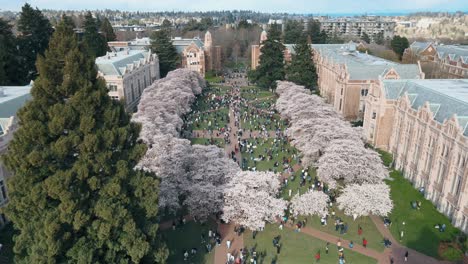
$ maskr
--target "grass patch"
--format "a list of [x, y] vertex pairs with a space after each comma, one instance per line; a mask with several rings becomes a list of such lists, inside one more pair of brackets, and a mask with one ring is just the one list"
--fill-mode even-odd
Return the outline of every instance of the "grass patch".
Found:
[[[242, 158], [246, 160], [246, 164], [242, 167], [245, 169], [256, 167], [256, 171], [266, 171], [283, 172], [283, 158], [287, 159], [291, 158], [290, 166], [294, 166], [298, 161], [290, 157], [294, 154], [297, 154], [297, 150], [286, 142], [278, 140], [275, 144], [274, 139], [270, 138], [266, 139], [261, 138], [256, 140], [253, 139], [249, 139], [246, 141], [255, 146], [252, 153], [247, 153], [244, 147], [242, 153]], [[267, 157], [269, 152], [271, 152], [272, 158], [271, 160], [267, 160], [269, 159], [255, 161], [256, 158], [257, 160], [261, 154]], [[278, 162], [278, 167], [273, 166], [275, 162]]]
[[[252, 233], [248, 230], [244, 235], [244, 244], [250, 251], [254, 246], [257, 253], [260, 257], [258, 263], [270, 264], [274, 260], [278, 263], [285, 264], [316, 263], [314, 256], [319, 250], [321, 253], [320, 264], [334, 264], [338, 263], [338, 253], [336, 245], [330, 242], [329, 249], [329, 253], [325, 255], [325, 250], [326, 242], [300, 232], [297, 233], [290, 229], [286, 228], [279, 230], [278, 225], [272, 224], [267, 224], [264, 231], [258, 233], [255, 240], [252, 237]], [[347, 263], [354, 263], [365, 264], [378, 263], [375, 259], [365, 256], [351, 250], [346, 245], [343, 252]], [[273, 238], [278, 235], [281, 236], [280, 242], [281, 246], [280, 254], [278, 254], [272, 243]]]
[[229, 122], [229, 108], [220, 108], [219, 110], [211, 112], [207, 112], [194, 115], [190, 116], [190, 121], [189, 130], [219, 130], [224, 127], [226, 127]]
[[[169, 256], [166, 263], [195, 263], [200, 264], [204, 263], [209, 264], [214, 264], [214, 249], [215, 245], [213, 241], [209, 242], [212, 244], [213, 248], [210, 253], [207, 252], [204, 245], [201, 240], [201, 235], [204, 234], [207, 241], [208, 231], [211, 228], [214, 232], [216, 229], [216, 223], [210, 221], [205, 224], [201, 224], [191, 221], [175, 230], [169, 229], [161, 232], [169, 250]], [[188, 251], [190, 256], [188, 261], [184, 261], [183, 255], [185, 250]], [[193, 256], [190, 255], [190, 251], [192, 248], [197, 248], [197, 253]]]
[[382, 161], [386, 167], [390, 167], [393, 161], [393, 155], [390, 153], [379, 149], [375, 149], [381, 156]]
[[[328, 222], [326, 226], [322, 226], [320, 223], [320, 217], [316, 216], [308, 217], [307, 221], [308, 225], [313, 227], [321, 231], [344, 239], [353, 241], [356, 244], [362, 244], [362, 239], [365, 238], [368, 242], [368, 247], [383, 253], [384, 248], [383, 241], [383, 237], [380, 233], [375, 225], [369, 217], [360, 217], [353, 221], [353, 218], [334, 208], [335, 209], [336, 217], [339, 217], [344, 222], [348, 225], [348, 230], [346, 234], [340, 234], [340, 231], [335, 231], [335, 220], [330, 216]], [[363, 232], [361, 236], [358, 235], [358, 226], [362, 226]], [[303, 217], [299, 217], [299, 219], [303, 219]]]
[[[392, 221], [390, 230], [395, 239], [400, 239], [401, 230], [405, 233], [400, 243], [408, 247], [430, 256], [441, 259], [444, 256], [439, 256], [438, 251], [439, 246], [442, 241], [452, 241], [460, 232], [457, 228], [453, 227], [448, 218], [437, 210], [431, 201], [425, 199], [423, 195], [413, 187], [409, 181], [405, 179], [399, 171], [392, 171], [391, 176], [394, 180], [386, 182], [391, 188], [391, 196], [394, 203], [394, 208], [389, 216]], [[411, 201], [421, 201], [421, 209], [413, 209], [411, 205]], [[446, 229], [444, 233], [433, 227], [437, 224], [446, 224]]]

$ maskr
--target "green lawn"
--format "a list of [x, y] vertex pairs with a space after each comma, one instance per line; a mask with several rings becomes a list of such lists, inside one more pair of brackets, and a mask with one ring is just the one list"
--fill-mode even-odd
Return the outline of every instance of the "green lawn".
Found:
[[[335, 210], [336, 214], [336, 217], [340, 217], [342, 221], [348, 225], [348, 229], [347, 233], [341, 235], [339, 231], [335, 231], [334, 219], [330, 215], [328, 222], [326, 226], [322, 226], [320, 223], [320, 217], [316, 216], [308, 217], [307, 224], [319, 230], [333, 235], [344, 239], [353, 241], [354, 243], [361, 244], [364, 237], [368, 242], [368, 247], [376, 250], [382, 252], [384, 249], [383, 241], [383, 237], [377, 229], [377, 228], [370, 218], [371, 217], [360, 217], [353, 221], [353, 217], [347, 216], [341, 211]], [[358, 236], [358, 225], [364, 230], [362, 236]], [[299, 219], [303, 219], [300, 216]]]
[[242, 89], [241, 93], [241, 97], [246, 99], [249, 100], [263, 99], [264, 98], [271, 97], [275, 96], [275, 94], [269, 91], [263, 90], [258, 89], [260, 88], [251, 88], [249, 89]]
[[[213, 241], [211, 242], [213, 246], [212, 252], [208, 253], [201, 241], [201, 235], [204, 234], [206, 240], [208, 235], [208, 230], [211, 228], [214, 232], [216, 229], [216, 225], [213, 221], [206, 224], [199, 224], [191, 221], [173, 231], [172, 229], [161, 231], [169, 250], [169, 258], [167, 259], [167, 263], [192, 263], [201, 264], [203, 263], [210, 264], [214, 263], [214, 249], [215, 245]], [[189, 257], [189, 261], [184, 261], [183, 254], [186, 249], [189, 253], [193, 247], [197, 248], [197, 255]]]
[[0, 242], [3, 246], [1, 250], [0, 251], [0, 263], [13, 263], [13, 255], [14, 257], [13, 248], [13, 244], [14, 246], [12, 239], [14, 232], [13, 225], [10, 223], [0, 230]]
[[[255, 166], [256, 168], [257, 171], [268, 171], [270, 170], [279, 172], [283, 172], [283, 164], [282, 166], [283, 157], [287, 158], [291, 157], [295, 153], [297, 153], [297, 150], [286, 142], [282, 142], [278, 141], [274, 144], [274, 139], [270, 138], [266, 139], [261, 138], [257, 140], [259, 144], [254, 144], [255, 139], [248, 139], [247, 141], [256, 146], [252, 154], [246, 152], [242, 152], [242, 157], [247, 160], [247, 167], [251, 168]], [[267, 156], [267, 151], [272, 150], [273, 159], [269, 160], [257, 161], [255, 165], [255, 161], [250, 158], [257, 158], [261, 155]], [[298, 162], [292, 158], [290, 166], [292, 166]], [[278, 167], [274, 169], [274, 163], [276, 162], [280, 163]], [[284, 151], [281, 150], [284, 148]]]
[[[320, 249], [321, 255], [320, 264], [338, 264], [338, 254], [336, 245], [332, 243], [329, 246], [329, 254], [325, 254], [325, 250], [326, 242], [300, 232], [296, 233], [291, 229], [285, 228], [280, 231], [277, 224], [267, 224], [264, 231], [258, 233], [255, 240], [253, 239], [250, 230], [244, 234], [244, 244], [247, 249], [256, 248], [257, 255], [260, 256], [258, 263], [262, 263], [267, 264], [272, 263], [272, 260], [276, 259], [276, 263], [287, 264], [297, 264], [316, 263], [314, 256]], [[362, 255], [351, 250], [345, 245], [344, 254], [347, 264], [363, 264], [378, 263], [375, 259]], [[276, 254], [276, 248], [273, 247], [272, 241], [274, 237], [279, 235], [282, 236], [280, 240], [281, 248], [280, 254]]]
[[[315, 182], [313, 181], [317, 174], [315, 169], [313, 168], [309, 168], [308, 171], [308, 175], [312, 176], [312, 180], [310, 183], [307, 179], [305, 185], [301, 187], [300, 184], [301, 180], [300, 175], [301, 177], [301, 170], [294, 172], [295, 178], [294, 176], [294, 180], [291, 180], [291, 177], [289, 177], [287, 186], [283, 187], [281, 191], [281, 196], [286, 200], [291, 200], [298, 192], [298, 190], [300, 195], [301, 195], [308, 191], [308, 188]], [[292, 191], [291, 197], [289, 197], [289, 189], [293, 190]]]
[[[440, 241], [451, 241], [460, 231], [452, 226], [448, 218], [442, 214], [438, 212], [434, 205], [429, 201], [425, 199], [421, 193], [412, 186], [410, 182], [405, 179], [398, 170], [390, 173], [393, 180], [386, 181], [391, 187], [391, 194], [394, 204], [394, 208], [389, 217], [393, 221], [390, 229], [395, 239], [400, 239], [400, 231], [404, 231], [404, 235], [401, 244], [433, 257], [441, 258], [438, 254], [438, 249]], [[447, 227], [445, 232], [440, 232], [433, 227], [437, 224], [446, 224]], [[411, 205], [411, 201], [421, 201], [421, 209], [413, 209]], [[401, 224], [405, 221], [405, 225]]]
[[221, 148], [224, 148], [225, 144], [224, 139], [216, 138], [209, 139], [207, 138], [192, 138], [190, 140], [193, 146], [194, 144], [205, 145], [215, 145]]
[[[190, 121], [194, 123], [189, 127], [189, 130], [219, 130], [224, 127], [229, 123], [229, 108], [220, 108], [219, 110], [211, 112], [207, 112], [190, 116]], [[199, 121], [194, 121], [197, 120]]]
[[251, 108], [247, 108], [243, 107], [241, 110], [241, 128], [245, 130], [260, 130], [263, 125], [265, 126], [267, 130], [274, 131], [279, 128], [279, 129], [284, 130], [286, 127], [286, 121], [280, 119], [280, 117], [278, 114], [274, 114], [272, 119], [269, 114], [262, 113], [258, 114], [258, 117], [250, 116], [249, 114], [244, 123], [244, 112], [251, 113]]

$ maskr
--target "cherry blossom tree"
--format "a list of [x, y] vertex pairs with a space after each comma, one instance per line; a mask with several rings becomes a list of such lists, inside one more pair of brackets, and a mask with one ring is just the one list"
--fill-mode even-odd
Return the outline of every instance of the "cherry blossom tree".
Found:
[[390, 189], [388, 185], [384, 183], [376, 184], [366, 184], [361, 185], [357, 184], [351, 184], [344, 188], [343, 193], [337, 198], [338, 208], [344, 211], [347, 215], [352, 215], [355, 219], [360, 216], [366, 216], [372, 214], [382, 216], [387, 216], [391, 211], [393, 207], [393, 203], [390, 197]]
[[262, 172], [240, 171], [227, 185], [224, 192], [224, 202], [222, 219], [227, 222], [234, 222], [244, 226], [252, 230], [257, 230], [261, 229], [265, 226], [265, 222], [274, 222], [276, 218], [282, 216], [287, 206], [287, 201], [280, 198], [276, 198], [280, 188], [280, 182], [279, 175], [271, 172]]
[[295, 216], [300, 215], [318, 215], [322, 216], [327, 214], [327, 207], [329, 198], [328, 195], [321, 191], [310, 190], [302, 195], [295, 195], [291, 201], [291, 208], [290, 206], [291, 211]]
[[345, 184], [352, 183], [356, 183], [360, 184], [367, 183], [381, 183], [384, 179], [388, 177], [388, 171], [383, 164], [378, 153], [370, 149], [365, 148], [362, 141], [348, 140], [334, 140], [325, 150], [325, 152], [318, 161], [318, 166], [317, 175], [324, 181], [328, 183], [332, 188], [337, 180], [343, 180]]

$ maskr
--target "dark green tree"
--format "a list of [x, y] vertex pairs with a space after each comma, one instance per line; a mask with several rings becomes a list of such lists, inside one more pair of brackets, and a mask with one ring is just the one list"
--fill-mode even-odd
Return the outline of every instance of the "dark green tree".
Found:
[[166, 30], [171, 31], [172, 29], [172, 24], [168, 19], [164, 19], [162, 24], [161, 27], [162, 30]]
[[152, 52], [157, 54], [159, 59], [160, 71], [161, 77], [166, 77], [167, 73], [177, 68], [178, 64], [179, 66], [180, 59], [179, 55], [171, 40], [170, 33], [168, 30], [160, 30], [152, 33], [151, 38], [151, 48]]
[[288, 44], [293, 44], [297, 43], [297, 42], [302, 35], [304, 30], [304, 24], [302, 20], [301, 21], [293, 20], [289, 20], [286, 22], [284, 34], [283, 43]]
[[390, 44], [393, 51], [397, 54], [398, 54], [400, 60], [401, 60], [405, 49], [409, 47], [409, 42], [407, 38], [405, 37], [401, 37], [398, 35], [397, 35], [393, 37]]
[[84, 28], [83, 41], [87, 46], [90, 53], [93, 57], [97, 57], [104, 56], [108, 50], [107, 42], [104, 35], [100, 34], [98, 30], [99, 30], [98, 24], [96, 19], [92, 15], [89, 11], [85, 16], [84, 24]]
[[15, 263], [165, 263], [166, 250], [161, 245], [157, 236], [158, 226], [156, 218], [157, 212], [159, 182], [154, 175], [133, 169], [146, 150], [145, 145], [138, 143], [139, 125], [132, 123], [121, 102], [110, 100], [104, 80], [97, 77], [94, 59], [85, 49], [86, 45], [79, 45], [73, 30], [67, 23], [59, 22], [44, 57], [40, 56], [37, 63], [39, 75], [31, 91], [32, 98], [18, 113], [20, 126], [9, 145], [9, 150], [4, 159], [6, 166], [15, 174], [8, 182], [10, 200], [5, 210], [7, 217], [11, 219], [18, 232], [14, 239]]
[[263, 88], [276, 88], [276, 81], [280, 80], [284, 80], [285, 76], [284, 57], [284, 51], [285, 47], [281, 42], [281, 30], [277, 24], [272, 24], [268, 32], [268, 36], [267, 40], [262, 43], [261, 54], [259, 60], [259, 65], [257, 69], [249, 74], [250, 80]]
[[369, 35], [365, 32], [363, 32], [361, 38], [361, 40], [367, 43], [368, 44], [370, 44], [371, 41]]
[[23, 80], [19, 73], [21, 69], [18, 62], [18, 51], [16, 47], [16, 39], [12, 32], [12, 28], [10, 24], [6, 21], [0, 18], [0, 85], [9, 85], [22, 84]]
[[327, 42], [327, 35], [325, 31], [321, 31], [320, 27], [320, 23], [319, 21], [314, 19], [310, 19], [308, 22], [307, 27], [307, 34], [310, 38], [313, 44], [326, 44]]
[[116, 40], [116, 36], [113, 28], [110, 22], [107, 17], [104, 17], [101, 22], [100, 30], [104, 36], [107, 42], [108, 41], [114, 41]]
[[17, 27], [19, 35], [18, 39], [19, 53], [21, 56], [20, 64], [23, 69], [16, 74], [21, 75], [23, 84], [25, 84], [36, 78], [37, 74], [35, 63], [38, 55], [42, 55], [47, 48], [50, 37], [54, 32], [48, 19], [43, 15], [41, 11], [37, 9], [33, 9], [27, 2], [22, 8], [18, 22]]
[[382, 30], [381, 32], [374, 34], [374, 42], [379, 45], [384, 45], [385, 43], [384, 34]]
[[314, 63], [312, 59], [312, 50], [307, 40], [307, 35], [303, 35], [299, 37], [298, 42], [294, 47], [295, 52], [292, 56], [292, 62], [287, 66], [286, 77], [287, 80], [306, 87], [312, 89], [316, 86], [317, 80], [317, 76], [316, 69]]

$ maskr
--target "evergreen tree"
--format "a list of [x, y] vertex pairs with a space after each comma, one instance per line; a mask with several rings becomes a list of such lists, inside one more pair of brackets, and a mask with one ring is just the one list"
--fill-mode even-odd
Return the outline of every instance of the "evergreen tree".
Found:
[[316, 85], [317, 81], [317, 76], [316, 69], [314, 63], [312, 59], [312, 50], [307, 40], [307, 35], [303, 35], [299, 38], [298, 43], [294, 46], [295, 54], [293, 54], [291, 63], [287, 66], [287, 75], [286, 79], [299, 85], [302, 85], [312, 90]]
[[83, 41], [87, 46], [90, 53], [93, 57], [97, 57], [104, 56], [108, 49], [106, 40], [103, 35], [99, 33], [98, 29], [99, 29], [97, 21], [89, 11], [85, 16], [84, 25], [84, 30]]
[[361, 38], [361, 40], [367, 43], [368, 44], [370, 44], [371, 41], [369, 35], [365, 32], [363, 32]]
[[21, 79], [17, 79], [22, 76], [19, 74], [20, 68], [18, 62], [18, 51], [16, 48], [16, 39], [13, 34], [11, 29], [11, 25], [7, 24], [9, 23], [1, 18], [0, 19], [0, 85], [9, 85], [20, 84], [24, 81]]
[[105, 37], [106, 41], [114, 41], [116, 40], [116, 36], [113, 28], [109, 20], [105, 17], [104, 18], [101, 22], [100, 30]]
[[168, 72], [172, 71], [172, 70], [176, 69], [179, 64], [180, 58], [178, 53], [172, 42], [170, 35], [170, 30], [161, 30], [153, 32], [151, 36], [151, 48], [152, 52], [158, 54], [160, 69], [160, 73], [162, 78], [166, 76]]
[[276, 88], [276, 81], [280, 80], [284, 80], [285, 76], [284, 57], [284, 51], [285, 47], [281, 42], [281, 30], [277, 24], [273, 24], [268, 32], [268, 36], [267, 40], [262, 43], [262, 47], [260, 50], [261, 53], [260, 58], [260, 64], [257, 69], [249, 74], [249, 78], [258, 85], [263, 88]]
[[168, 19], [164, 19], [162, 25], [161, 24], [161, 29], [164, 30], [171, 31], [172, 29], [172, 24]]
[[376, 34], [374, 34], [374, 42], [379, 45], [384, 45], [385, 42], [384, 35], [383, 31], [380, 32]]
[[405, 37], [401, 37], [398, 35], [396, 35], [391, 41], [391, 46], [393, 51], [397, 54], [398, 54], [400, 60], [401, 60], [405, 49], [409, 47], [409, 42], [407, 38]]
[[295, 44], [302, 35], [304, 30], [304, 26], [302, 21], [292, 20], [288, 20], [285, 25], [284, 40], [283, 42], [287, 44]]
[[15, 263], [165, 263], [166, 250], [161, 246], [157, 234], [158, 226], [156, 222], [159, 182], [153, 175], [133, 169], [146, 150], [145, 146], [137, 141], [140, 127], [131, 121], [122, 104], [109, 98], [104, 80], [97, 78], [94, 59], [85, 49], [86, 45], [79, 46], [72, 27], [68, 23], [60, 22], [52, 38], [44, 57], [40, 56], [37, 63], [39, 75], [31, 91], [32, 98], [18, 113], [20, 126], [9, 145], [9, 150], [4, 159], [6, 166], [15, 174], [8, 182], [10, 200], [5, 210], [7, 217], [11, 219], [19, 234], [14, 238]]
[[38, 55], [43, 55], [48, 45], [49, 39], [53, 32], [51, 25], [48, 19], [43, 15], [41, 11], [37, 9], [33, 9], [27, 2], [22, 8], [18, 22], [17, 27], [19, 34], [18, 40], [19, 54], [21, 54], [20, 63], [22, 70], [16, 74], [21, 75], [23, 84], [25, 84], [36, 78], [37, 73], [35, 64]]
[[308, 22], [307, 27], [307, 35], [310, 37], [313, 44], [326, 44], [327, 42], [327, 35], [325, 31], [321, 31], [320, 28], [320, 23], [319, 21], [314, 19], [310, 19]]

